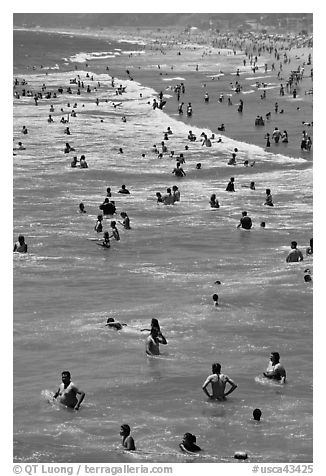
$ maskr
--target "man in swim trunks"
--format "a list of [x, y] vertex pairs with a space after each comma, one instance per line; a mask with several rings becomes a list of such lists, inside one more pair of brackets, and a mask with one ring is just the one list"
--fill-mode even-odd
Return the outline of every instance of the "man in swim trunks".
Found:
[[150, 335], [147, 337], [146, 342], [146, 353], [149, 355], [160, 355], [159, 346], [159, 344], [167, 344], [167, 342], [165, 338], [159, 331], [157, 327], [153, 327], [152, 326]]
[[[205, 394], [211, 399], [221, 400], [225, 400], [226, 396], [233, 392], [237, 387], [237, 386], [227, 375], [221, 374], [221, 364], [215, 362], [212, 366], [212, 370], [213, 374], [208, 376], [202, 387]], [[212, 389], [212, 394], [209, 393], [206, 387], [211, 383]], [[225, 393], [225, 389], [227, 382], [232, 387]]]
[[[69, 371], [62, 371], [62, 382], [59, 387], [59, 388], [52, 398], [57, 399], [55, 398], [59, 397], [59, 402], [66, 406], [73, 409], [78, 410], [83, 400], [84, 400], [85, 394], [83, 391], [79, 390], [71, 380], [71, 375]], [[79, 395], [79, 398], [76, 396]]]
[[237, 227], [238, 228], [242, 227], [243, 228], [248, 230], [251, 229], [252, 225], [252, 221], [250, 217], [248, 216], [246, 211], [243, 211], [242, 213], [242, 217], [240, 220], [240, 222]]
[[281, 383], [285, 383], [286, 377], [286, 373], [285, 368], [281, 365], [280, 360], [280, 356], [278, 352], [272, 352], [271, 355], [269, 364], [267, 370], [263, 374], [266, 378], [280, 381]]

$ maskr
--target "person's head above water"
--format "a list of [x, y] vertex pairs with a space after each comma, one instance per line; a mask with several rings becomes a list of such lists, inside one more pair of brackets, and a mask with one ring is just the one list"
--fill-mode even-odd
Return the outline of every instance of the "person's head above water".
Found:
[[270, 359], [273, 365], [275, 365], [279, 362], [280, 358], [280, 354], [277, 352], [271, 352], [271, 356]]
[[264, 221], [263, 220], [260, 224], [261, 227], [264, 228], [265, 228], [266, 225]]
[[219, 363], [213, 363], [212, 366], [212, 372], [215, 374], [219, 374], [221, 371], [221, 364]]
[[291, 241], [291, 248], [294, 249], [297, 247], [297, 242], [295, 241]]
[[243, 211], [242, 214], [243, 217], [247, 216], [247, 211]]
[[217, 294], [213, 294], [212, 298], [213, 300], [213, 302], [214, 300], [216, 304], [218, 301], [218, 295]]
[[114, 318], [110, 317], [108, 318], [107, 319], [107, 323], [109, 323], [114, 322]]
[[18, 240], [20, 244], [24, 244], [25, 240], [24, 236], [23, 235], [19, 235], [18, 238]]
[[128, 424], [123, 424], [121, 425], [120, 434], [122, 436], [129, 436], [130, 432], [131, 432], [130, 427]]
[[260, 421], [260, 420], [262, 413], [260, 409], [257, 408], [253, 410], [253, 417], [255, 421]]

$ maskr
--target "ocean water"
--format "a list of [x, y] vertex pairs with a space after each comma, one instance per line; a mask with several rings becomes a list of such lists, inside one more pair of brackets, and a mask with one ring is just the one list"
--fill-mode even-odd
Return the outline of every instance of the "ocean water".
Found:
[[[32, 50], [30, 44], [40, 44], [33, 32], [14, 32], [19, 35], [20, 53], [14, 48], [14, 75], [28, 82], [28, 89], [39, 90], [44, 82], [52, 92], [78, 75], [93, 91], [65, 94], [35, 105], [32, 97], [13, 99], [14, 145], [21, 140], [27, 149], [13, 156], [14, 186], [14, 242], [22, 232], [30, 248], [27, 255], [14, 254], [14, 462], [185, 462], [193, 460], [177, 450], [184, 432], [193, 432], [204, 452], [195, 462], [232, 462], [235, 450], [248, 451], [249, 462], [312, 462], [312, 285], [303, 281], [303, 269], [312, 267], [312, 257], [305, 257], [303, 263], [285, 264], [291, 239], [304, 251], [312, 235], [312, 162], [305, 159], [272, 154], [259, 147], [223, 137], [223, 143], [205, 149], [200, 142], [187, 143], [188, 126], [149, 105], [157, 92], [135, 81], [120, 80], [127, 92], [117, 98], [109, 74], [94, 74], [93, 82], [85, 76], [93, 67], [74, 66], [80, 54], [107, 53], [119, 48], [142, 51], [143, 45], [126, 44], [88, 45], [88, 39], [73, 38], [68, 50], [52, 42], [52, 60], [40, 62], [43, 48]], [[131, 230], [120, 229], [121, 242], [112, 242], [109, 251], [95, 245], [93, 228], [108, 186], [112, 189], [118, 212], [127, 211], [131, 221]], [[221, 362], [223, 371], [239, 385], [226, 402], [209, 402], [200, 388], [215, 362]], [[70, 370], [75, 384], [87, 393], [79, 413], [48, 403], [49, 396], [58, 388], [62, 370]], [[145, 352], [146, 329], [152, 317], [158, 318], [168, 343], [158, 358], [147, 358]], [[176, 162], [166, 154], [160, 161], [153, 152], [153, 144], [159, 145], [168, 126], [172, 129], [167, 148], [186, 155], [186, 177], [178, 179], [171, 174]], [[262, 379], [271, 351], [279, 351], [288, 376], [285, 386]], [[119, 428], [123, 422], [130, 424], [138, 451], [132, 454], [121, 451]], [[177, 184], [182, 200], [173, 206], [157, 205], [155, 193]], [[238, 159], [256, 160], [255, 167], [227, 166], [227, 159], [235, 147], [239, 148]], [[242, 210], [247, 210], [255, 225], [250, 232], [236, 229]], [[59, 120], [70, 112], [75, 101], [77, 117], [68, 119], [72, 136], [67, 137]], [[118, 333], [103, 327], [108, 316], [128, 325]], [[89, 169], [71, 169], [70, 160], [85, 153]], [[274, 208], [263, 206], [266, 188], [271, 188], [275, 204]], [[261, 408], [264, 417], [258, 426], [251, 422], [252, 409]], [[26, 71], [26, 64], [42, 64], [55, 70]], [[210, 194], [217, 193], [221, 209], [209, 209]], [[230, 176], [235, 176], [236, 194], [224, 190]], [[129, 196], [116, 193], [123, 182], [131, 192]], [[54, 104], [54, 124], [47, 123], [50, 105]], [[75, 153], [63, 154], [66, 141], [76, 149]], [[213, 307], [212, 294], [219, 293], [219, 307]], [[78, 214], [78, 203], [83, 202], [88, 214]], [[256, 191], [245, 188], [254, 179]], [[20, 134], [23, 124], [28, 128], [28, 135]], [[191, 126], [198, 138], [202, 129]], [[266, 221], [266, 229], [259, 228], [260, 221]], [[197, 161], [202, 163], [202, 170], [195, 169]]]

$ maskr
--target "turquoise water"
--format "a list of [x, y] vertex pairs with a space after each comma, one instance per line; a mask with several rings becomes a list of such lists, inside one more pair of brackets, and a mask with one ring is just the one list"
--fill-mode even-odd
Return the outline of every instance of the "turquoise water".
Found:
[[[93, 88], [100, 81], [97, 91], [79, 96], [64, 93], [55, 100], [42, 100], [36, 108], [33, 98], [14, 99], [14, 144], [21, 140], [27, 148], [13, 157], [14, 185], [14, 240], [23, 232], [29, 247], [28, 255], [14, 255], [14, 459], [18, 462], [184, 462], [187, 458], [178, 451], [178, 444], [186, 430], [196, 434], [198, 444], [206, 451], [200, 462], [231, 461], [235, 450], [248, 451], [250, 462], [312, 462], [312, 286], [303, 282], [303, 269], [312, 267], [311, 256], [296, 264], [285, 264], [291, 240], [295, 239], [303, 252], [312, 234], [312, 166], [310, 161], [267, 153], [262, 148], [225, 138], [208, 149], [195, 142], [185, 151], [188, 126], [149, 106], [156, 92], [133, 81], [121, 81], [127, 88], [121, 107], [111, 107], [117, 99], [108, 74], [95, 74], [93, 83], [85, 77], [87, 72], [82, 65], [77, 69], [15, 74], [20, 80], [25, 77], [31, 89], [39, 90], [44, 81], [50, 91], [67, 84], [77, 74]], [[120, 230], [121, 242], [112, 242], [109, 250], [100, 249], [92, 240], [95, 234], [93, 228], [108, 186], [112, 189], [118, 212], [127, 211], [131, 221], [132, 230]], [[71, 370], [73, 380], [87, 395], [79, 413], [47, 404], [48, 395], [56, 390], [63, 369]], [[224, 403], [209, 403], [200, 388], [216, 361], [222, 363], [222, 370], [239, 385], [237, 389]], [[152, 317], [158, 318], [168, 342], [159, 358], [147, 358], [144, 351], [146, 334], [138, 330], [148, 326]], [[186, 177], [178, 180], [171, 174], [176, 162], [167, 155], [160, 161], [152, 151], [152, 146], [161, 142], [168, 125], [173, 130], [167, 146], [177, 154], [184, 152]], [[267, 365], [270, 352], [279, 350], [289, 381], [283, 386], [264, 381], [261, 376]], [[133, 455], [122, 453], [118, 431], [122, 423], [130, 423], [138, 451]], [[169, 207], [156, 204], [155, 193], [176, 184], [181, 192], [181, 202]], [[63, 154], [67, 139], [78, 155], [85, 154], [90, 169], [70, 169], [71, 154]], [[256, 160], [256, 166], [231, 168], [225, 164], [235, 146], [239, 149], [238, 158]], [[59, 120], [77, 100], [77, 118], [70, 118], [71, 136], [67, 137]], [[253, 219], [254, 227], [250, 232], [235, 229], [244, 208]], [[129, 324], [120, 332], [109, 331], [104, 325], [108, 316]], [[263, 410], [263, 421], [257, 426], [250, 421], [252, 410], [257, 407]], [[272, 188], [275, 208], [263, 207], [266, 188]], [[222, 207], [211, 210], [208, 203], [211, 193], [216, 193]], [[236, 193], [230, 194], [224, 190], [231, 175], [235, 177]], [[126, 197], [117, 192], [123, 182], [132, 193]], [[54, 124], [47, 123], [50, 104], [54, 105]], [[78, 214], [78, 204], [83, 201], [88, 214]], [[212, 305], [212, 295], [219, 293], [219, 308]], [[253, 180], [257, 183], [255, 192], [245, 187]], [[28, 136], [20, 134], [23, 124], [28, 128]], [[198, 138], [203, 129], [192, 127]], [[196, 162], [202, 162], [202, 170], [195, 170]], [[259, 228], [260, 221], [266, 221], [266, 229]], [[94, 104], [97, 95], [101, 105]]]

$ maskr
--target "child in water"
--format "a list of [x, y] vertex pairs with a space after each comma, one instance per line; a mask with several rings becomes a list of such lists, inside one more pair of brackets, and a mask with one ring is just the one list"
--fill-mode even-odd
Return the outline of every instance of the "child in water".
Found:
[[114, 237], [115, 239], [115, 240], [119, 241], [120, 239], [119, 232], [117, 228], [116, 227], [116, 221], [111, 221], [110, 225], [112, 229], [112, 236], [111, 234], [110, 238]]

